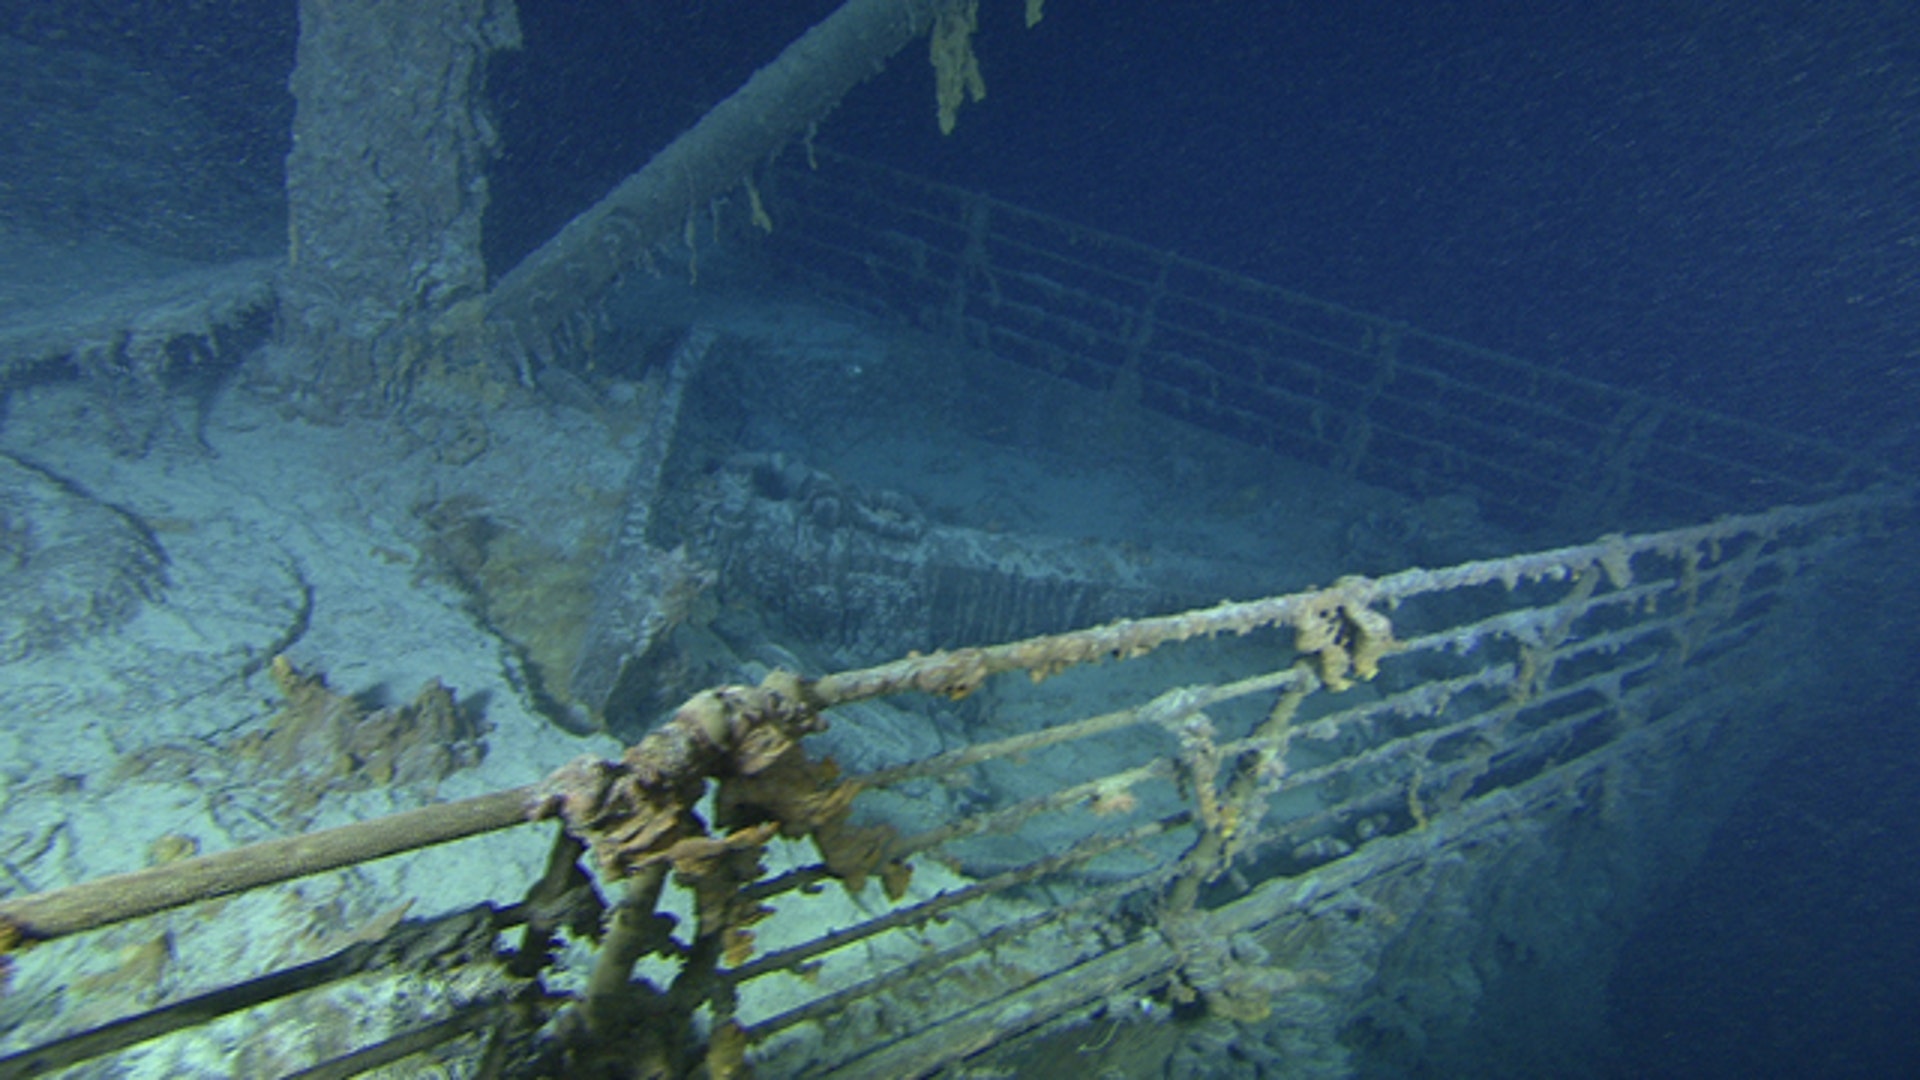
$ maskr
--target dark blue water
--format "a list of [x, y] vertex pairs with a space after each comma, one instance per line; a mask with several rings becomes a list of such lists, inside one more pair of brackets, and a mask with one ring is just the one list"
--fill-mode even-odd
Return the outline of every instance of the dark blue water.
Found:
[[911, 168], [1444, 333], [1760, 416], [1785, 426], [1869, 442], [1901, 437], [1920, 393], [1920, 7], [1879, 3], [1361, 3], [1059, 4], [1033, 32], [1019, 27], [1014, 5], [986, 5], [980, 48], [990, 95], [944, 140], [908, 103], [925, 78], [915, 57], [896, 65], [882, 85], [849, 101], [831, 136]]
[[[984, 4], [976, 46], [989, 91], [946, 137], [936, 130], [925, 47], [916, 44], [845, 100], [819, 134], [834, 146], [1454, 336], [1920, 462], [1912, 416], [1920, 395], [1920, 9], [1897, 3], [1393, 3], [1054, 3], [1031, 31], [1010, 1]], [[490, 264], [504, 268], [701, 114], [834, 4], [812, 0], [746, 16], [737, 4], [521, 5], [529, 48], [499, 60], [492, 84], [508, 143], [489, 224]]]
[[[916, 45], [848, 98], [819, 133], [831, 145], [1433, 330], [1882, 453], [1911, 469], [1920, 457], [1920, 4], [1884, 2], [1207, 2], [1052, 0], [1039, 27], [1024, 29], [1017, 0], [984, 0], [978, 49], [989, 97], [965, 108], [951, 137], [937, 133], [924, 46]], [[1920, 1076], [1920, 979], [1919, 682], [1907, 620], [1874, 636], [1876, 679], [1840, 722], [1769, 770], [1690, 879], [1674, 884], [1620, 959], [1611, 1004], [1624, 1076]], [[503, 270], [695, 119], [834, 3], [525, 2], [526, 51], [499, 59], [491, 84], [505, 140], [488, 224], [489, 264]], [[225, 126], [220, 153], [270, 173], [285, 155], [294, 19], [287, 5], [8, 5], [0, 29], [40, 43], [71, 41], [161, 73]]]
[[1719, 832], [1707, 859], [1640, 927], [1613, 977], [1609, 1017], [1626, 1057], [1626, 1075], [1712, 1080], [1760, 1077], [1910, 1077], [1920, 1062], [1920, 1025], [1914, 1024], [1920, 986], [1920, 882], [1913, 863], [1920, 846], [1920, 785], [1911, 766], [1920, 756], [1920, 686], [1911, 681], [1888, 697], [1864, 701], [1843, 729], [1812, 740], [1775, 763]]

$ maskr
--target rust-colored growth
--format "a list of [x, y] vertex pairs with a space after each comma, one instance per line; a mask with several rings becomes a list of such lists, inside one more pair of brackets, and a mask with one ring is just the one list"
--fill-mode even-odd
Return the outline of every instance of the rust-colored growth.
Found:
[[1099, 785], [1085, 805], [1094, 815], [1103, 817], [1130, 814], [1138, 808], [1138, 799], [1125, 783], [1110, 780]]
[[748, 1043], [745, 1033], [735, 1020], [728, 1020], [716, 1026], [710, 1038], [706, 1062], [709, 1076], [716, 1080], [729, 1080], [750, 1075], [746, 1067], [745, 1059]]
[[[904, 888], [907, 869], [889, 856], [893, 833], [884, 827], [855, 827], [847, 824], [857, 785], [841, 782], [831, 760], [809, 760], [799, 740], [826, 727], [810, 702], [806, 684], [790, 673], [774, 671], [758, 687], [727, 686], [695, 695], [664, 725], [627, 750], [619, 762], [579, 760], [555, 772], [537, 789], [534, 816], [559, 815], [595, 849], [603, 869], [622, 877], [654, 863], [669, 862], [689, 878], [713, 876], [717, 867], [709, 861], [724, 851], [757, 853], [775, 832], [791, 838], [812, 837], [830, 871], [856, 890], [869, 874], [880, 873], [893, 894]], [[715, 826], [728, 832], [715, 838], [694, 810], [710, 779], [720, 782]]]
[[[635, 1042], [621, 1040], [618, 1052], [631, 1076], [633, 1062], [659, 1056], [658, 1033], [684, 1022], [691, 1003], [704, 998], [719, 1021], [706, 1053], [709, 1076], [742, 1076], [745, 1042], [732, 1020], [732, 990], [716, 973], [716, 964], [738, 967], [755, 948], [752, 927], [772, 912], [746, 891], [763, 873], [762, 854], [774, 836], [812, 837], [829, 872], [855, 891], [877, 871], [894, 899], [904, 893], [909, 869], [893, 855], [894, 833], [885, 827], [860, 828], [847, 824], [857, 786], [842, 782], [832, 761], [808, 759], [800, 739], [825, 728], [810, 686], [791, 673], [775, 671], [757, 687], [733, 686], [700, 692], [682, 706], [666, 724], [628, 749], [617, 763], [582, 758], [556, 771], [532, 792], [529, 812], [532, 817], [561, 816], [572, 834], [592, 846], [601, 866], [613, 877], [634, 878], [640, 919], [658, 900], [658, 884], [667, 865], [695, 896], [696, 939], [670, 992], [628, 981], [634, 960], [659, 946], [635, 938], [620, 946], [617, 919], [597, 963], [585, 1005], [589, 1027], [604, 1035], [625, 1024], [618, 1019], [638, 999], [652, 1020], [631, 1029]], [[713, 833], [695, 811], [710, 779], [718, 783]]]
[[1377, 675], [1380, 659], [1401, 646], [1393, 637], [1389, 617], [1368, 607], [1368, 598], [1358, 592], [1365, 579], [1345, 579], [1318, 595], [1318, 601], [1295, 619], [1295, 647], [1300, 653], [1317, 657], [1320, 679], [1328, 689], [1337, 692], [1350, 688], [1354, 680], [1369, 681]]
[[147, 848], [148, 865], [158, 866], [179, 862], [199, 854], [200, 844], [196, 838], [178, 833], [168, 833], [156, 838]]
[[105, 996], [147, 1002], [159, 994], [163, 980], [174, 967], [176, 958], [175, 943], [171, 931], [163, 931], [153, 937], [137, 943], [122, 950], [118, 964], [112, 968], [74, 978], [70, 985], [70, 992], [87, 996]]
[[992, 673], [982, 650], [969, 648], [935, 654], [930, 665], [915, 673], [912, 682], [914, 688], [927, 693], [940, 695], [956, 701], [963, 699], [979, 688]]
[[1032, 680], [1037, 683], [1078, 665], [1099, 662], [1108, 659], [1130, 659], [1147, 654], [1161, 644], [1190, 636], [1192, 631], [1184, 627], [1162, 628], [1146, 624], [1117, 624], [1098, 635], [1053, 635], [1033, 639], [1010, 646], [1014, 666], [1027, 670]]
[[21, 927], [10, 919], [0, 916], [0, 996], [4, 995], [9, 988], [13, 971], [12, 954], [26, 945], [26, 938]]
[[778, 828], [771, 822], [731, 832], [723, 837], [697, 837], [680, 840], [666, 854], [682, 883], [694, 891], [697, 937], [719, 936], [721, 959], [730, 965], [742, 964], [751, 954], [755, 935], [747, 928], [772, 914], [772, 909], [744, 897], [742, 888], [758, 879], [763, 869], [760, 859], [765, 844]]
[[[644, 864], [657, 861], [680, 839], [705, 835], [705, 828], [691, 809], [704, 789], [702, 775], [689, 770], [676, 778], [670, 773], [636, 769], [628, 764], [581, 757], [550, 774], [535, 791], [532, 817], [561, 816], [571, 832], [590, 843], [606, 873], [616, 878], [629, 876]], [[629, 758], [663, 732], [656, 732], [627, 753]]]
[[368, 787], [434, 783], [460, 769], [477, 764], [484, 753], [483, 728], [461, 712], [450, 689], [436, 679], [427, 683], [411, 703], [370, 710], [350, 695], [334, 692], [321, 674], [300, 671], [284, 656], [275, 656], [267, 672], [286, 704], [261, 730], [244, 735], [233, 747], [235, 754], [283, 785], [284, 805], [294, 812], [307, 812], [328, 789], [363, 790]]

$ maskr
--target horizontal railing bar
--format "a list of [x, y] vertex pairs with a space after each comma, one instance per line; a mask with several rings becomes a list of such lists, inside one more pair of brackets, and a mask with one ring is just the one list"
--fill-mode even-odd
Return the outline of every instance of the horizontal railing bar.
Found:
[[[1514, 785], [1493, 790], [1431, 820], [1427, 829], [1379, 838], [1350, 855], [1313, 868], [1303, 875], [1271, 878], [1219, 908], [1197, 914], [1196, 934], [1215, 940], [1260, 931], [1317, 904], [1337, 903], [1364, 882], [1426, 865], [1441, 849], [1469, 838], [1479, 839], [1493, 822], [1519, 819], [1565, 797], [1570, 789], [1617, 758], [1677, 729], [1697, 705], [1691, 701], [1576, 759], [1566, 761]], [[823, 1075], [842, 1077], [885, 1077], [904, 1069], [921, 1075], [960, 1060], [1045, 1021], [1111, 998], [1117, 991], [1171, 978], [1180, 959], [1164, 937], [1151, 933], [1047, 974], [1034, 982], [998, 996], [969, 1003], [964, 1012], [828, 1067]], [[942, 1029], [965, 1024], [968, 1017], [985, 1034], [946, 1036]]]
[[[1305, 839], [1319, 827], [1386, 808], [1406, 805], [1407, 790], [1403, 782], [1381, 783], [1306, 816], [1285, 820], [1247, 842], [1243, 855]], [[1291, 783], [1306, 784], [1336, 777], [1360, 765], [1390, 764], [1418, 749], [1423, 755], [1432, 745], [1447, 738], [1481, 728], [1501, 718], [1499, 708], [1479, 712], [1443, 729], [1430, 729], [1288, 778]], [[1619, 708], [1618, 702], [1610, 701], [1573, 712], [1510, 740], [1496, 751], [1508, 759], [1570, 734], [1575, 729]], [[1573, 693], [1542, 695], [1521, 707], [1532, 708], [1604, 687], [1611, 671], [1566, 687]], [[1435, 764], [1435, 772], [1421, 778], [1438, 786], [1455, 778], [1475, 763], [1468, 759]], [[1619, 737], [1576, 758], [1542, 771], [1548, 773], [1586, 759], [1617, 742]], [[1734, 627], [1712, 639], [1715, 643], [1740, 632], [1746, 627]], [[1651, 658], [1631, 673], [1642, 673], [1658, 663]], [[1259, 745], [1253, 740], [1243, 740], [1249, 746]]]
[[[1493, 386], [1467, 381], [1419, 361], [1399, 360], [1396, 366], [1409, 376], [1470, 393], [1550, 421], [1557, 426], [1583, 429], [1599, 436], [1609, 431], [1608, 423], [1505, 394]], [[1469, 427], [1504, 442], [1523, 440], [1529, 453], [1550, 453], [1577, 460], [1594, 453], [1597, 447], [1554, 443], [1480, 418], [1476, 413], [1443, 410], [1387, 386], [1378, 396], [1383, 402], [1459, 426]], [[1820, 491], [1815, 482], [1690, 445], [1687, 439], [1663, 438], [1661, 452], [1671, 459], [1696, 461], [1719, 472], [1776, 484], [1781, 490], [1806, 496]], [[1366, 381], [1331, 368], [1255, 352], [1242, 343], [1227, 341], [1196, 327], [1166, 319], [1160, 325], [1216, 348], [1267, 365], [1280, 363], [1300, 370], [1305, 378], [1327, 378], [1355, 389]], [[1145, 351], [1165, 361], [1198, 367], [1220, 383], [1264, 396], [1293, 400], [1343, 416], [1347, 410], [1339, 404], [1294, 394], [1222, 371], [1186, 354], [1149, 344]], [[1385, 428], [1394, 437], [1437, 450], [1455, 459], [1564, 491], [1580, 489], [1571, 482], [1541, 477], [1456, 445], [1394, 428]], [[996, 306], [1029, 312], [1029, 318], [1067, 333], [1088, 336], [1120, 349], [1131, 346], [1125, 338], [1087, 323], [1004, 299]], [[874, 254], [865, 255], [804, 235], [795, 243], [838, 252], [844, 257], [908, 277], [920, 277], [932, 287], [945, 287], [940, 280]], [[1721, 501], [1720, 495], [1655, 470], [1635, 474], [1635, 481], [1684, 497]], [[1033, 337], [1001, 323], [969, 315], [968, 323], [996, 338], [1025, 341], [1031, 349], [1074, 351], [1070, 346]], [[1375, 359], [1363, 350], [1318, 338], [1266, 320], [1250, 319], [1254, 325], [1362, 360]], [[1276, 427], [1270, 418], [1213, 401], [1213, 405], [1264, 428]], [[1090, 305], [1125, 312], [1123, 306], [1057, 285]], [[1698, 425], [1713, 414], [1695, 416], [1663, 407], [1670, 417]], [[1218, 306], [1191, 296], [1173, 294], [1193, 306]], [[1083, 361], [1111, 371], [1112, 363], [1085, 356]], [[1337, 452], [1336, 443], [1317, 436], [1310, 439]], [[1191, 401], [1193, 395], [1168, 387]], [[1003, 276], [1017, 276], [1019, 271], [1002, 271]]]
[[1180, 812], [1119, 833], [1097, 834], [1082, 838], [1065, 851], [934, 896], [914, 904], [892, 910], [879, 917], [828, 932], [799, 945], [757, 957], [724, 974], [735, 982], [744, 982], [777, 970], [786, 970], [809, 959], [899, 928], [922, 924], [944, 912], [1052, 874], [1190, 824], [1191, 814]]
[[13, 927], [24, 943], [43, 942], [183, 906], [527, 823], [534, 787], [530, 786], [439, 804], [293, 837], [271, 840], [0, 902], [0, 923]]
[[[1522, 704], [1502, 703], [1442, 727], [1423, 730], [1317, 768], [1288, 776], [1286, 788], [1311, 784], [1415, 753], [1425, 754], [1438, 742], [1558, 701], [1597, 691], [1612, 700], [1624, 680], [1656, 667], [1663, 657], [1653, 656], [1544, 691]], [[1179, 766], [1174, 758], [1160, 755], [1134, 767], [1098, 777], [998, 810], [972, 816], [911, 838], [889, 849], [896, 856], [915, 854], [982, 831], [1003, 831], [1048, 810], [1077, 805], [1104, 790], [1172, 776]], [[1326, 717], [1267, 740], [1248, 738], [1224, 742], [1218, 747], [1223, 757], [1234, 757], [1297, 736], [1319, 739], [1331, 738], [1334, 729], [1377, 716], [1409, 714], [1407, 703], [1439, 692], [1450, 698], [1472, 689], [1497, 689], [1514, 681], [1515, 665], [1503, 663], [1423, 686], [1416, 695], [1395, 695]], [[1169, 723], [1229, 698], [1291, 683], [1291, 669], [1218, 687], [1184, 688], [1160, 696], [1170, 702], [1155, 710], [1150, 705], [1098, 716], [1053, 730], [1071, 730], [1096, 720], [1102, 732], [1121, 729], [1115, 718], [1150, 713], [1156, 723]], [[1570, 642], [1542, 654], [1553, 663], [1589, 652], [1620, 651], [1634, 640], [1669, 633], [1692, 616], [1678, 615]], [[1408, 641], [1409, 650], [1437, 651], [1451, 646], [1456, 634], [1447, 631]], [[1655, 588], [1636, 588], [1600, 598], [1608, 602], [1637, 603]], [[1537, 733], [1530, 732], [1520, 740], [1498, 747], [1496, 752], [1531, 745]], [[824, 867], [813, 875], [797, 877], [789, 888], [824, 876]], [[1024, 740], [1018, 737], [995, 744], [1006, 752]], [[1582, 722], [1606, 710], [1602, 708], [1574, 714]], [[893, 924], [876, 922], [868, 935], [890, 929]], [[1351, 799], [1324, 812], [1337, 817]], [[756, 900], [785, 890], [755, 891]], [[1230, 687], [1239, 692], [1215, 695], [1206, 692]], [[758, 961], [739, 970], [758, 974]], [[835, 949], [856, 938], [832, 943]]]
[[[1723, 426], [1825, 455], [1851, 467], [1867, 469], [1866, 476], [1883, 477], [1886, 471], [1856, 452], [1808, 436], [1773, 429], [1751, 421], [1682, 404], [1665, 402], [1646, 394], [1424, 330], [1313, 297], [1118, 236], [1057, 219], [988, 196], [900, 172], [889, 167], [820, 148], [818, 155], [857, 170], [884, 173], [903, 190], [942, 192], [959, 206], [989, 205], [996, 219], [1009, 217], [1038, 224], [1079, 242], [1091, 242], [1124, 250], [1155, 265], [1173, 266], [1195, 275], [1256, 296], [1352, 321], [1361, 326], [1390, 329], [1405, 339], [1420, 340], [1442, 351], [1455, 352], [1527, 374], [1532, 378], [1576, 388], [1582, 392], [1655, 405], [1674, 415], [1686, 415], [1712, 426]], [[825, 179], [795, 172], [809, 183], [825, 185]]]
[[924, 777], [945, 775], [978, 763], [1151, 723], [1160, 724], [1225, 701], [1275, 689], [1287, 689], [1306, 676], [1291, 667], [1223, 684], [1182, 687], [1167, 691], [1140, 705], [989, 742], [971, 745], [908, 764], [860, 775], [856, 780], [864, 786], [880, 788]]
[[1136, 878], [1104, 886], [1072, 900], [1008, 921], [976, 937], [936, 950], [885, 972], [837, 990], [795, 1008], [749, 1025], [746, 1029], [748, 1039], [757, 1043], [790, 1026], [838, 1013], [852, 1002], [944, 969], [1041, 928], [1087, 910], [1111, 911], [1128, 898], [1167, 884], [1184, 869], [1178, 860]]
[[395, 956], [411, 944], [475, 938], [475, 946], [489, 946], [495, 934], [526, 921], [521, 909], [482, 905], [424, 920], [409, 920], [377, 939], [355, 943], [331, 955], [206, 992], [40, 1044], [31, 1050], [0, 1057], [0, 1076], [33, 1076], [92, 1060], [168, 1034], [205, 1025], [214, 1020], [387, 967]]

